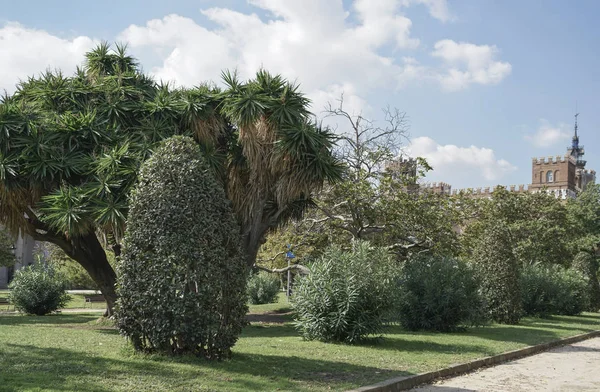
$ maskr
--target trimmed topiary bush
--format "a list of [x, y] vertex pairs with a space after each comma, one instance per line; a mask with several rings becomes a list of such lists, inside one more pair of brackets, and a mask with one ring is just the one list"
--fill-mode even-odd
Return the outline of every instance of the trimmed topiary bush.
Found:
[[479, 285], [472, 268], [464, 262], [450, 258], [427, 255], [411, 258], [405, 262], [399, 283], [397, 308], [400, 322], [405, 329], [412, 330], [427, 330], [443, 332], [453, 331], [467, 326], [482, 325], [485, 321], [485, 310], [483, 301], [479, 293]]
[[281, 284], [280, 280], [276, 275], [263, 271], [251, 275], [248, 281], [247, 291], [250, 304], [251, 303], [257, 305], [277, 302]]
[[546, 317], [552, 315], [576, 315], [587, 309], [589, 305], [588, 283], [578, 271], [556, 266], [526, 266], [523, 270], [520, 279], [523, 309], [525, 315], [529, 316]]
[[598, 279], [598, 270], [599, 268], [597, 259], [589, 253], [585, 252], [579, 252], [576, 256], [573, 262], [573, 268], [581, 273], [587, 280], [588, 287], [589, 305], [587, 310], [595, 312], [600, 309], [600, 283]]
[[164, 141], [149, 160], [142, 165], [138, 184], [132, 194], [122, 257], [118, 265], [118, 297], [116, 317], [120, 332], [128, 338], [137, 350], [172, 354], [191, 353], [210, 359], [228, 358], [245, 322], [247, 307], [246, 287], [247, 269], [240, 250], [239, 229], [222, 186], [216, 181], [202, 157], [199, 146], [190, 138], [174, 137]]
[[357, 241], [352, 244], [352, 250], [344, 251], [335, 245], [325, 250], [324, 254], [308, 266], [309, 274], [298, 278], [291, 300], [295, 313], [296, 327], [305, 339], [333, 342], [355, 343], [382, 332], [384, 319], [392, 308], [393, 300], [390, 295], [397, 268], [386, 250], [372, 246], [367, 242]]
[[481, 237], [477, 239], [473, 252], [473, 258], [481, 284], [481, 290], [490, 318], [496, 322], [508, 324], [518, 324], [522, 313], [519, 279], [520, 274], [518, 261], [514, 254], [509, 230], [500, 222], [489, 221], [486, 225]]
[[13, 279], [9, 285], [9, 300], [14, 306], [18, 310], [25, 313], [36, 315], [45, 315], [64, 307], [71, 297], [66, 292], [67, 285], [64, 278], [61, 274], [57, 273], [51, 265], [45, 265], [38, 263], [29, 266], [23, 267], [16, 272]]

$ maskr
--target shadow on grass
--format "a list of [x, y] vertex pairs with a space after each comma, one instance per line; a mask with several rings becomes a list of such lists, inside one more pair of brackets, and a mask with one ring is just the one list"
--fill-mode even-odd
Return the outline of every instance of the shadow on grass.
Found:
[[[211, 362], [191, 356], [175, 357], [150, 356], [126, 354], [121, 358], [102, 357], [95, 354], [59, 348], [42, 348], [32, 345], [6, 344], [0, 348], [0, 385], [11, 385], [15, 391], [41, 388], [59, 391], [70, 391], [85, 386], [86, 391], [104, 392], [125, 387], [133, 378], [151, 391], [156, 382], [161, 382], [155, 389], [176, 390], [193, 390], [200, 388], [227, 390], [272, 390], [277, 389], [290, 390], [322, 388], [332, 387], [336, 389], [369, 383], [400, 374], [388, 370], [333, 361], [310, 359], [288, 356], [235, 353], [231, 361]], [[399, 375], [410, 375], [406, 372]]]
[[19, 314], [13, 314], [9, 315], [0, 315], [0, 325], [32, 325], [37, 324], [41, 325], [45, 324], [49, 325], [64, 324], [81, 324], [90, 322], [99, 318], [99, 315], [87, 314], [52, 314], [44, 316], [38, 316]]

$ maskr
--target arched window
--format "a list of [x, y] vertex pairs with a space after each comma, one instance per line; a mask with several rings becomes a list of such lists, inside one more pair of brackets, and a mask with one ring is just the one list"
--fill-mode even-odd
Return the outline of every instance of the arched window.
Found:
[[555, 182], [559, 182], [560, 181], [559, 178], [559, 172], [557, 169], [554, 173], [554, 180]]
[[546, 174], [546, 182], [550, 183], [554, 182], [553, 172], [552, 171], [548, 171]]

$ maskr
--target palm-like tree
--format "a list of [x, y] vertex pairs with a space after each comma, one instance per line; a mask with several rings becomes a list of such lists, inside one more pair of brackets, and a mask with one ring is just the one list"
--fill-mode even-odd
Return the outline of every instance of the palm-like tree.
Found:
[[[152, 80], [139, 72], [135, 60], [128, 56], [122, 46], [113, 53], [105, 43], [87, 54], [86, 68], [77, 70], [74, 76], [66, 77], [59, 72], [48, 72], [20, 83], [14, 96], [4, 96], [0, 102], [0, 221], [13, 231], [28, 233], [36, 240], [52, 242], [59, 246], [72, 258], [83, 266], [100, 288], [106, 299], [110, 311], [116, 299], [114, 287], [116, 276], [106, 257], [102, 244], [112, 246], [118, 255], [127, 215], [127, 198], [130, 188], [135, 182], [139, 165], [148, 155], [156, 142], [179, 131], [178, 119], [162, 119], [159, 101], [161, 90]], [[153, 132], [162, 128], [165, 132]]]
[[310, 205], [312, 193], [320, 188], [325, 181], [334, 181], [340, 178], [342, 165], [331, 153], [334, 140], [332, 133], [317, 126], [307, 108], [310, 101], [299, 92], [298, 86], [288, 82], [279, 75], [274, 76], [261, 69], [253, 79], [241, 84], [235, 74], [224, 72], [223, 79], [228, 88], [222, 94], [221, 111], [233, 128], [236, 139], [230, 149], [224, 176], [228, 198], [232, 201], [240, 222], [248, 264], [253, 266], [259, 248], [267, 232], [291, 218], [300, 214]]
[[207, 160], [224, 187], [237, 213], [249, 265], [254, 263], [257, 251], [267, 232], [292, 216], [300, 214], [310, 202], [311, 193], [326, 181], [339, 178], [341, 165], [331, 154], [333, 135], [315, 125], [307, 109], [308, 100], [298, 91], [298, 87], [262, 70], [250, 81], [242, 83], [234, 75], [224, 73], [225, 91], [205, 84], [192, 89], [174, 89], [157, 83], [139, 71], [137, 63], [121, 45], [114, 51], [105, 43], [87, 54], [86, 66], [67, 78], [59, 72], [48, 72], [20, 83], [16, 93], [0, 99], [0, 222], [13, 231], [28, 233], [37, 240], [52, 242], [83, 266], [100, 288], [108, 304], [109, 314], [116, 299], [114, 287], [116, 275], [108, 263], [103, 246], [111, 246], [118, 256], [126, 223], [128, 208], [127, 196], [137, 179], [138, 168], [159, 141], [177, 134], [193, 135], [201, 146]]

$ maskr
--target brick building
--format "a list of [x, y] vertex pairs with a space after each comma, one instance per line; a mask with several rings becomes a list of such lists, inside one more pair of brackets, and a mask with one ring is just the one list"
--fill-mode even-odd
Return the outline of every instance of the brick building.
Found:
[[[583, 158], [585, 151], [583, 146], [579, 144], [577, 113], [575, 119], [574, 134], [571, 145], [567, 149], [567, 153], [563, 156], [532, 158], [531, 183], [528, 187], [524, 185], [511, 185], [505, 188], [512, 192], [538, 192], [543, 190], [554, 193], [557, 198], [564, 199], [576, 197], [577, 193], [585, 189], [588, 184], [596, 180], [596, 171], [586, 169], [586, 162]], [[495, 188], [491, 187], [473, 188], [453, 190], [450, 184], [442, 182], [414, 185], [421, 191], [433, 192], [437, 194], [457, 194], [461, 193], [476, 197], [489, 197]], [[401, 178], [409, 175], [416, 176], [417, 168], [417, 162], [413, 159], [401, 158], [389, 163], [385, 168], [395, 177]]]

